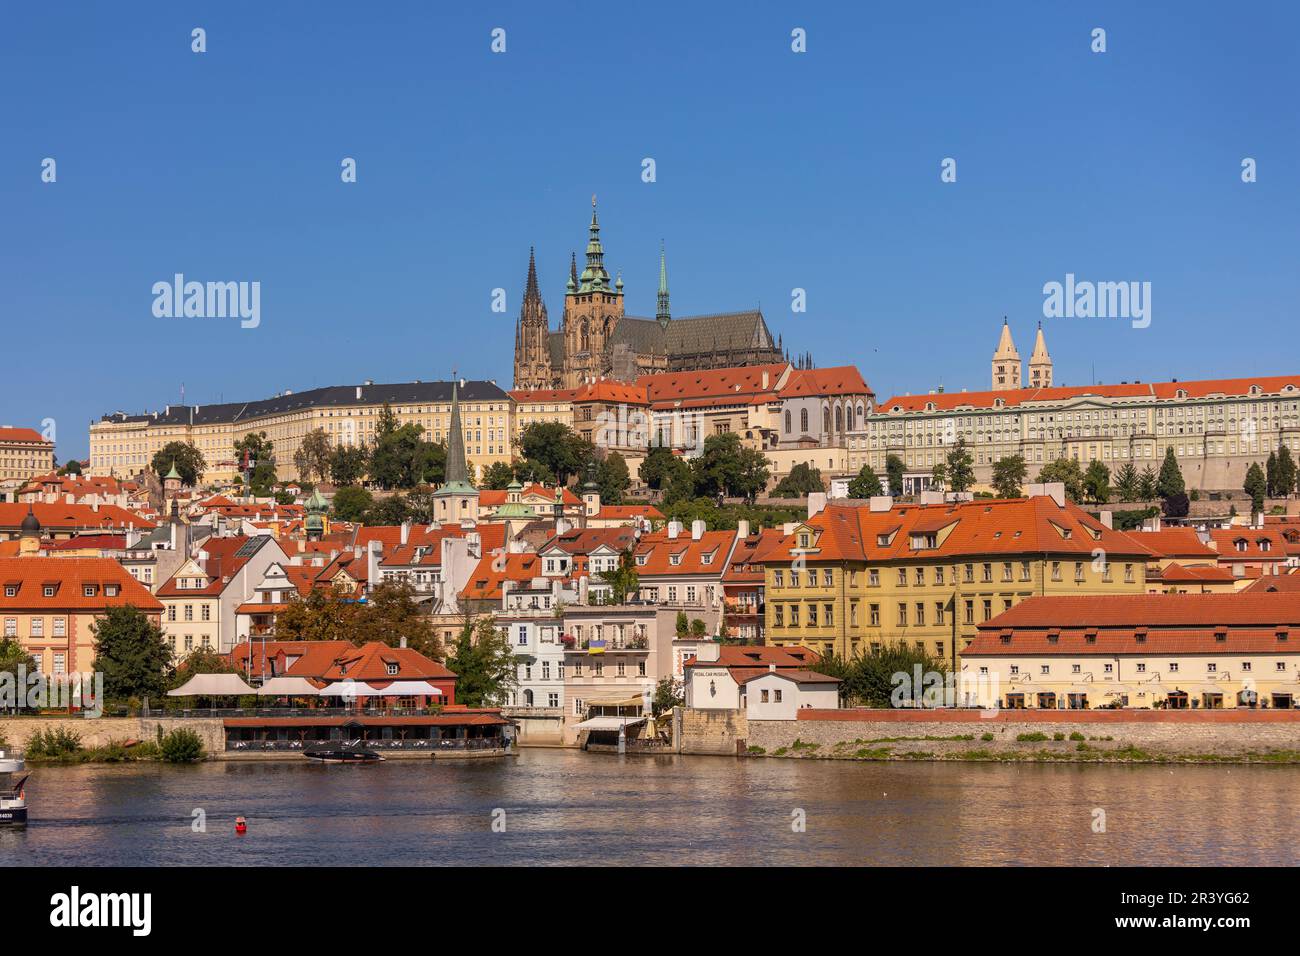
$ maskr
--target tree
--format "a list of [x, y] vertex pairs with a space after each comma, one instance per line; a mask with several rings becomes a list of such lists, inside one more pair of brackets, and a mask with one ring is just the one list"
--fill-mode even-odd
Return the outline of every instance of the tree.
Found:
[[778, 483], [772, 491], [772, 496], [780, 498], [798, 498], [805, 497], [811, 493], [825, 491], [820, 471], [805, 463], [798, 463], [793, 466], [789, 474]]
[[896, 455], [890, 453], [886, 458], [886, 473], [889, 489], [889, 494], [894, 497], [901, 497], [903, 493], [905, 466], [903, 460]]
[[658, 682], [652, 700], [652, 711], [656, 718], [678, 706], [684, 705], [684, 692], [683, 683], [667, 675]]
[[514, 469], [506, 462], [494, 462], [484, 470], [481, 482], [483, 488], [494, 490], [505, 490], [515, 479]]
[[[371, 452], [368, 472], [370, 480], [385, 490], [410, 488], [424, 481], [424, 473], [427, 467], [433, 464], [431, 457], [434, 453], [424, 447], [422, 428], [414, 423], [408, 423], [382, 433], [377, 428], [375, 444]], [[384, 415], [381, 409], [381, 422]]]
[[162, 480], [174, 466], [184, 485], [194, 487], [201, 481], [207, 465], [203, 455], [196, 446], [189, 442], [173, 441], [168, 443], [153, 456], [150, 468]]
[[1038, 483], [1062, 482], [1065, 487], [1065, 494], [1070, 501], [1077, 503], [1083, 499], [1084, 490], [1083, 483], [1083, 473], [1077, 460], [1070, 458], [1060, 458], [1043, 466], [1038, 477]]
[[1260, 468], [1258, 462], [1254, 462], [1248, 467], [1243, 487], [1246, 494], [1252, 499], [1252, 515], [1257, 515], [1263, 512], [1266, 497], [1269, 491], [1267, 477], [1264, 470]]
[[1278, 490], [1279, 484], [1277, 457], [1275, 452], [1270, 451], [1266, 463], [1264, 471], [1266, 478], [1266, 489], [1268, 497], [1275, 497], [1279, 496]]
[[236, 460], [242, 472], [246, 459], [252, 462], [253, 468], [249, 480], [249, 493], [256, 497], [268, 497], [271, 493], [271, 489], [277, 480], [276, 461], [272, 442], [267, 437], [266, 431], [255, 433], [251, 432], [234, 442], [234, 449]]
[[407, 511], [408, 519], [419, 524], [429, 524], [435, 520], [435, 513], [436, 499], [431, 489], [425, 485], [413, 490], [405, 496], [404, 500]]
[[[24, 705], [25, 697], [23, 690], [26, 685], [18, 682], [18, 672], [21, 667], [25, 675], [35, 673], [36, 669], [34, 657], [26, 651], [15, 638], [0, 638], [0, 673], [9, 674], [14, 682], [13, 686], [18, 689], [17, 695], [7, 700], [0, 694], [0, 712], [18, 709]], [[0, 750], [5, 748], [3, 728], [0, 728]]]
[[1190, 507], [1188, 495], [1180, 492], [1172, 495], [1162, 500], [1161, 509], [1166, 517], [1175, 518], [1187, 517]]
[[292, 600], [276, 617], [276, 637], [280, 640], [309, 641], [336, 640], [352, 641], [359, 617], [365, 605], [346, 599], [341, 590], [314, 587], [305, 598]]
[[1168, 447], [1163, 461], [1156, 486], [1156, 493], [1159, 498], [1166, 500], [1176, 495], [1185, 495], [1186, 489], [1183, 477], [1172, 447]]
[[293, 456], [294, 464], [299, 480], [325, 480], [330, 471], [333, 457], [333, 453], [329, 437], [323, 428], [315, 428], [304, 436]]
[[398, 525], [410, 519], [410, 510], [404, 497], [399, 494], [394, 494], [384, 498], [376, 500], [364, 515], [364, 523], [368, 525]]
[[1110, 469], [1100, 460], [1093, 460], [1084, 474], [1083, 479], [1083, 488], [1085, 496], [1094, 503], [1103, 504], [1109, 500], [1110, 494]]
[[1296, 490], [1297, 478], [1297, 465], [1289, 449], [1284, 443], [1280, 443], [1277, 453], [1277, 472], [1278, 486], [1276, 492], [1277, 497], [1289, 497]]
[[1140, 477], [1132, 461], [1125, 461], [1115, 474], [1114, 489], [1121, 502], [1131, 502], [1139, 500], [1140, 490]]
[[975, 475], [972, 456], [966, 448], [964, 439], [959, 437], [956, 443], [946, 457], [948, 486], [955, 492], [964, 492], [969, 490], [975, 482]]
[[[936, 674], [941, 678], [947, 671], [947, 663], [900, 639], [895, 643], [875, 644], [867, 654], [859, 654], [848, 660], [827, 655], [815, 665], [816, 672], [842, 679], [841, 694], [850, 704], [878, 708], [892, 708], [899, 699], [908, 703], [936, 703], [924, 699], [925, 686], [917, 687], [911, 682], [918, 668], [923, 675]], [[899, 674], [906, 675], [907, 681], [901, 684], [894, 677]]]
[[542, 463], [559, 482], [566, 483], [569, 477], [580, 474], [594, 455], [594, 446], [579, 436], [562, 422], [534, 422], [527, 426], [521, 434], [519, 445], [524, 458]]
[[472, 707], [501, 704], [508, 692], [518, 684], [517, 663], [505, 631], [498, 628], [491, 617], [485, 615], [476, 622], [470, 619], [463, 624], [453, 654], [446, 662], [446, 666], [457, 675], [456, 690], [457, 702]]
[[76, 459], [71, 459], [58, 470], [58, 475], [74, 475], [78, 476], [82, 474], [82, 467], [80, 461]]
[[1157, 497], [1157, 477], [1152, 465], [1147, 465], [1139, 477], [1138, 484], [1139, 500], [1146, 501], [1151, 501]]
[[174, 669], [168, 686], [169, 690], [180, 687], [196, 674], [240, 673], [240, 668], [214, 649], [201, 647], [187, 655]]
[[595, 468], [595, 478], [602, 504], [622, 504], [624, 493], [631, 485], [629, 469], [623, 456], [617, 452], [610, 452]]
[[618, 565], [615, 570], [600, 572], [600, 577], [602, 581], [610, 586], [614, 599], [613, 603], [620, 604], [627, 600], [627, 594], [639, 593], [639, 578], [632, 550], [629, 548], [620, 554]]
[[883, 495], [881, 477], [868, 465], [863, 465], [857, 476], [850, 480], [848, 487], [849, 498], [862, 499]]
[[750, 503], [767, 483], [770, 473], [765, 457], [759, 451], [743, 447], [739, 435], [732, 432], [706, 436], [701, 454], [691, 462], [690, 468], [696, 496], [716, 497], [720, 494], [743, 498]]
[[678, 638], [685, 639], [689, 634], [690, 623], [686, 613], [682, 610], [678, 610], [675, 621], [675, 632]]
[[335, 519], [351, 522], [359, 522], [364, 520], [367, 513], [373, 505], [373, 498], [370, 492], [357, 486], [350, 485], [338, 489], [333, 498], [333, 508]]
[[517, 479], [523, 484], [541, 484], [549, 487], [555, 486], [557, 482], [554, 474], [546, 464], [533, 459], [524, 459], [515, 465], [514, 472]]
[[946, 488], [948, 483], [948, 467], [946, 461], [941, 458], [933, 467], [931, 475], [931, 487], [942, 490]]
[[160, 627], [133, 605], [110, 607], [105, 615], [91, 624], [91, 631], [95, 641], [95, 656], [93, 670], [104, 674], [104, 696], [110, 700], [121, 701], [133, 698], [161, 698], [167, 690], [172, 670], [172, 651]]
[[374, 640], [397, 648], [404, 637], [407, 646], [434, 660], [442, 661], [445, 653], [432, 619], [417, 600], [414, 587], [408, 580], [396, 581], [383, 581], [372, 587], [354, 625], [350, 639], [361, 646]]
[[674, 466], [680, 461], [669, 448], [661, 445], [649, 446], [645, 457], [641, 463], [638, 473], [641, 482], [652, 489], [659, 490], [672, 478]]
[[356, 485], [365, 475], [368, 467], [370, 452], [364, 442], [356, 445], [339, 445], [334, 448], [329, 459], [329, 478], [336, 486]]
[[1018, 498], [1022, 496], [1022, 486], [1027, 477], [1027, 466], [1024, 458], [1018, 454], [1001, 458], [994, 465], [992, 471], [992, 483], [996, 496], [1000, 498]]

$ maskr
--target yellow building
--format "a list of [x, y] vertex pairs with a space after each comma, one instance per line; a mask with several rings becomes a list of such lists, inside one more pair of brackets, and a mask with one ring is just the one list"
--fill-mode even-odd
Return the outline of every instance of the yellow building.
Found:
[[512, 434], [516, 447], [524, 431], [534, 423], [557, 422], [570, 428], [574, 426], [573, 401], [578, 389], [546, 389], [530, 390], [516, 389], [509, 393], [513, 406], [513, 418], [514, 430]]
[[[361, 385], [327, 387], [296, 393], [288, 392], [260, 401], [188, 406], [168, 406], [161, 412], [142, 415], [113, 414], [105, 416], [90, 427], [90, 475], [134, 474], [148, 469], [154, 454], [171, 441], [192, 441], [208, 461], [204, 481], [227, 481], [240, 473], [233, 444], [247, 434], [265, 432], [274, 449], [278, 475], [283, 481], [297, 477], [293, 457], [305, 435], [319, 427], [335, 445], [373, 445], [382, 409], [388, 404], [400, 425], [415, 423], [428, 441], [445, 442], [451, 415], [452, 381], [377, 384], [367, 381]], [[473, 480], [492, 463], [509, 461], [515, 429], [512, 398], [492, 381], [461, 381], [458, 393], [466, 453]]]
[[1238, 594], [1180, 594], [1036, 597], [981, 625], [976, 639], [962, 653], [962, 674], [977, 691], [980, 706], [1019, 709], [1090, 709], [1100, 707], [1211, 709], [1245, 707], [1292, 709], [1300, 695], [1300, 592]]
[[793, 526], [754, 560], [765, 568], [765, 626], [768, 645], [798, 645], [846, 657], [903, 641], [955, 665], [959, 653], [975, 636], [978, 626], [1033, 595], [1139, 593], [1145, 591], [1146, 552], [1125, 535], [1109, 529], [1066, 500], [1055, 485], [1051, 496], [932, 505], [892, 505], [888, 497], [849, 503], [838, 500], [808, 519]]
[[31, 428], [0, 427], [0, 481], [16, 479], [27, 479], [54, 470], [54, 443], [43, 438], [40, 433]]

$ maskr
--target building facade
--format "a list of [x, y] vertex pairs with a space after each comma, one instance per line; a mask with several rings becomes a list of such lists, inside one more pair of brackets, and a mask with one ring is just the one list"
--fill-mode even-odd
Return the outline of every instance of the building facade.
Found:
[[54, 466], [54, 443], [45, 439], [40, 433], [31, 428], [0, 427], [0, 481], [23, 480], [51, 471]]

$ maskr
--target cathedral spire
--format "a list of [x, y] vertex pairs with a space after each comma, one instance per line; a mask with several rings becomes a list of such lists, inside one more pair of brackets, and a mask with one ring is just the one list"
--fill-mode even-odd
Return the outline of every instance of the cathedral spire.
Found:
[[540, 299], [540, 295], [537, 278], [535, 262], [535, 251], [534, 247], [530, 246], [530, 255], [525, 293], [525, 301]]
[[1039, 321], [1034, 347], [1029, 361], [1030, 383], [1032, 387], [1040, 388], [1051, 387], [1053, 364], [1045, 342], [1041, 321]]
[[566, 289], [570, 293], [576, 292], [578, 285], [578, 274], [576, 266], [576, 252], [571, 253], [571, 270], [570, 277], [566, 285]]
[[468, 469], [465, 455], [464, 438], [458, 395], [458, 381], [453, 380], [453, 385], [445, 473], [445, 485], [450, 486], [459, 484], [463, 485], [468, 484]]
[[669, 293], [666, 269], [666, 258], [663, 241], [661, 239], [661, 249], [659, 283], [658, 289], [656, 318], [660, 326], [666, 330], [671, 320]]
[[604, 290], [610, 286], [610, 277], [603, 263], [603, 248], [599, 237], [600, 230], [596, 207], [596, 196], [592, 195], [592, 216], [589, 228], [589, 240], [586, 250], [587, 268], [582, 272], [579, 291], [584, 293]]

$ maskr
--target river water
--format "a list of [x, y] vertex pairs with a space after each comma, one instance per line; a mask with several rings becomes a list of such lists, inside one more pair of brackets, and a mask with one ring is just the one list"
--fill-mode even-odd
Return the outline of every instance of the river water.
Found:
[[[516, 758], [468, 761], [394, 760], [371, 766], [321, 766], [290, 762], [211, 762], [193, 766], [95, 765], [36, 769], [29, 785], [30, 826], [0, 832], [0, 865], [345, 865], [570, 864], [1021, 865], [1295, 864], [1300, 856], [1300, 767], [1152, 766], [857, 762], [667, 756], [612, 756], [561, 750], [525, 750]], [[248, 818], [249, 833], [235, 836], [232, 823], [239, 814]], [[206, 815], [206, 830], [195, 830], [196, 810]]]

